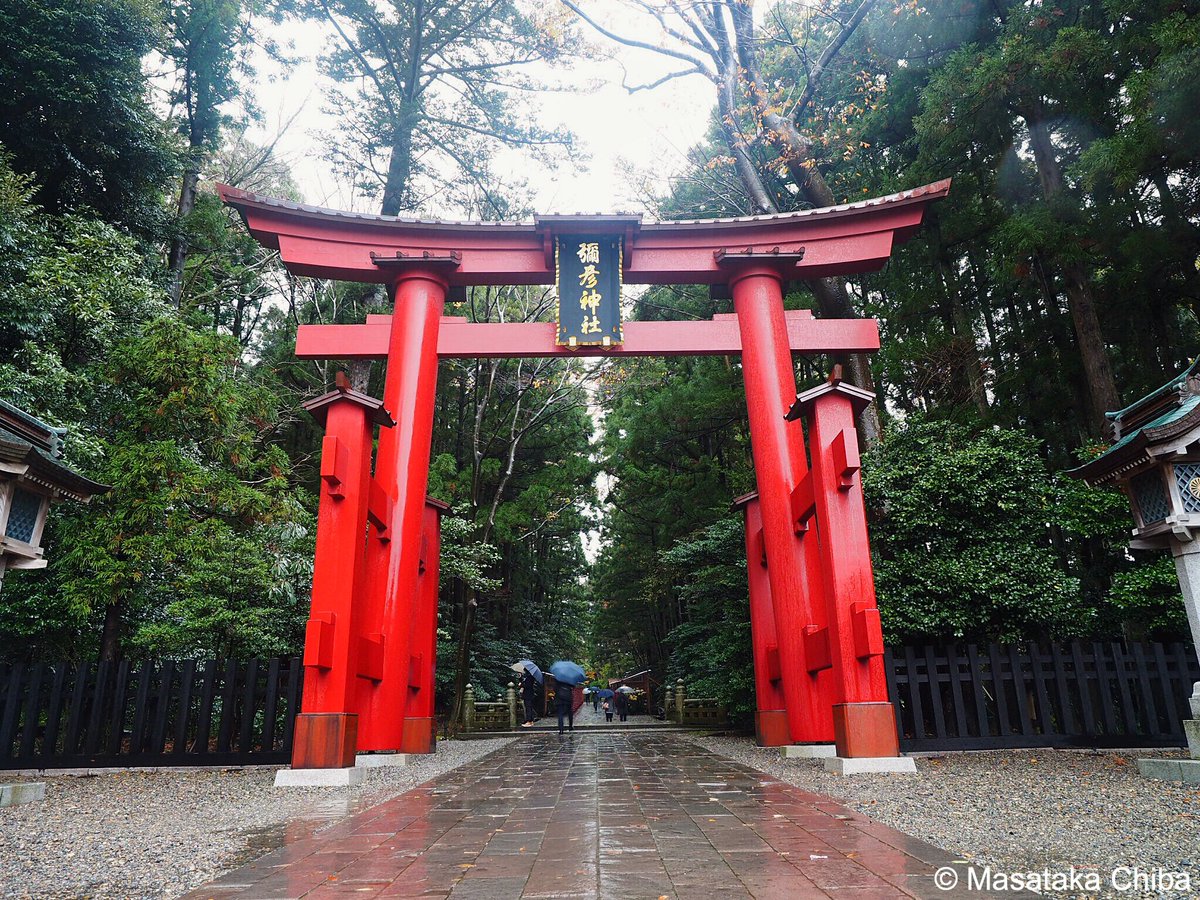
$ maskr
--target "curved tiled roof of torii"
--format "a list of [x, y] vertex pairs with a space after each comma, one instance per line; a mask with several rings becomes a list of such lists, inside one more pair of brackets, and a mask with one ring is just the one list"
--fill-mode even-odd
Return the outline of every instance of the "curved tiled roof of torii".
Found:
[[672, 230], [680, 228], [709, 228], [715, 225], [760, 225], [764, 223], [812, 218], [835, 218], [887, 207], [903, 206], [915, 202], [926, 202], [944, 197], [949, 191], [951, 179], [943, 180], [897, 193], [833, 206], [770, 214], [706, 219], [666, 220], [643, 220], [640, 214], [615, 213], [605, 214], [542, 215], [526, 221], [478, 221], [411, 218], [338, 210], [260, 195], [223, 184], [216, 185], [218, 194], [225, 203], [239, 209], [245, 206], [282, 210], [327, 220], [458, 230], [500, 229], [526, 231], [539, 229], [542, 223], [570, 221], [582, 224], [588, 220], [616, 222], [626, 222], [641, 230]]

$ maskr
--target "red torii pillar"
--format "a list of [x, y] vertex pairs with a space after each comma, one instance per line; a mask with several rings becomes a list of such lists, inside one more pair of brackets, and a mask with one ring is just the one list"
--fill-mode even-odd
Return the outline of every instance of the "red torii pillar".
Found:
[[[888, 700], [881, 621], [877, 608], [863, 497], [855, 416], [874, 399], [874, 393], [841, 381], [841, 366], [836, 366], [827, 383], [801, 393], [788, 414], [789, 421], [804, 417], [808, 425], [813, 504], [827, 603], [827, 641], [836, 694], [833, 715], [837, 760], [827, 760], [828, 767], [845, 773], [875, 770], [853, 768], [852, 760], [859, 758], [894, 758], [899, 756], [894, 708]], [[909, 758], [882, 770], [915, 771]]]
[[326, 428], [322, 444], [321, 481], [310, 617], [307, 623], [304, 658], [305, 672], [302, 713], [297, 717], [293, 740], [292, 768], [347, 768], [355, 765], [359, 719], [354, 697], [358, 654], [359, 619], [356, 598], [363, 582], [364, 538], [370, 479], [373, 423], [385, 430], [394, 424], [379, 400], [352, 390], [343, 373], [337, 374], [337, 389], [302, 405]]
[[434, 752], [436, 748], [436, 720], [434, 716], [434, 699], [436, 660], [436, 641], [440, 551], [440, 521], [442, 513], [449, 509], [448, 505], [432, 498], [426, 498], [423, 519], [416, 608], [413, 616], [406, 704], [400, 750], [405, 753], [421, 754]]
[[752, 450], [762, 518], [762, 529], [788, 729], [791, 743], [829, 743], [834, 738], [831, 708], [836, 696], [826, 648], [824, 654], [807, 636], [810, 628], [823, 629], [826, 623], [819, 549], [815, 541], [799, 541], [793, 498], [807, 473], [802, 435], [785, 421], [785, 416], [796, 395], [796, 384], [783, 306], [781, 267], [794, 266], [804, 253], [752, 253], [721, 256], [722, 268], [730, 273], [729, 282], [741, 335], [743, 376], [747, 403]]
[[757, 494], [749, 494], [734, 501], [733, 507], [743, 510], [749, 595], [749, 603], [756, 701], [755, 722], [756, 744], [766, 747], [784, 746], [790, 743], [786, 704], [782, 689], [777, 633], [768, 575], [760, 505]]
[[414, 618], [418, 606], [422, 537], [434, 415], [438, 360], [438, 332], [448, 287], [447, 274], [459, 266], [456, 254], [440, 257], [389, 258], [376, 263], [395, 272], [394, 299], [383, 404], [403, 426], [381, 435], [376, 461], [371, 522], [366, 551], [366, 590], [363, 598], [364, 638], [374, 663], [360, 680], [358, 708], [362, 714], [358, 739], [359, 750], [400, 750], [404, 744], [404, 724], [409, 692]]

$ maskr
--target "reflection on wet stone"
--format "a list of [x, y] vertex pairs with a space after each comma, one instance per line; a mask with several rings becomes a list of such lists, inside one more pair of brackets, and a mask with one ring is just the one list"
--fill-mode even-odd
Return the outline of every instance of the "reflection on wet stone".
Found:
[[[944, 852], [844, 809], [828, 798], [810, 794], [719, 757], [673, 735], [625, 733], [573, 735], [533, 734], [430, 783], [331, 825], [319, 817], [291, 824], [285, 831], [252, 836], [250, 849], [261, 852], [283, 840], [285, 844], [187, 897], [224, 898], [414, 897], [489, 900], [516, 898], [670, 898], [708, 898], [945, 897], [932, 884], [933, 869], [950, 861]], [[324, 807], [331, 817], [354, 807], [344, 796]]]

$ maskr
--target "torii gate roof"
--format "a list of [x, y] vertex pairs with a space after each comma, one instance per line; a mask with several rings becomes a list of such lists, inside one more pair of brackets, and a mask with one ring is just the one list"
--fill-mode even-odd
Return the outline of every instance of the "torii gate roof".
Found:
[[[265, 246], [278, 250], [285, 266], [295, 274], [351, 281], [386, 283], [394, 276], [381, 261], [402, 258], [456, 259], [457, 265], [445, 272], [451, 285], [548, 284], [554, 281], [554, 237], [566, 234], [614, 234], [624, 236], [624, 282], [645, 284], [724, 283], [729, 270], [720, 263], [741, 254], [780, 254], [780, 273], [789, 281], [878, 270], [886, 263], [896, 243], [906, 241], [921, 223], [926, 204], [946, 196], [951, 182], [947, 180], [882, 197], [830, 207], [770, 215], [718, 219], [652, 222], [635, 215], [538, 216], [531, 222], [462, 222], [392, 217], [332, 210], [259, 195], [218, 184], [220, 198], [239, 212], [252, 235]], [[786, 258], [803, 250], [801, 260]]]

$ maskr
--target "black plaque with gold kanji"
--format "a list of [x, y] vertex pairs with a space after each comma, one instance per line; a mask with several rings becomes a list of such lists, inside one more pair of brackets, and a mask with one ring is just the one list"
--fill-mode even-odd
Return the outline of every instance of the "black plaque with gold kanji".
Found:
[[620, 304], [622, 246], [620, 237], [572, 235], [556, 238], [556, 269], [558, 296], [558, 323], [556, 344], [568, 346], [621, 344], [623, 340]]

